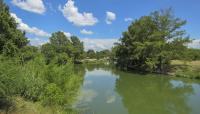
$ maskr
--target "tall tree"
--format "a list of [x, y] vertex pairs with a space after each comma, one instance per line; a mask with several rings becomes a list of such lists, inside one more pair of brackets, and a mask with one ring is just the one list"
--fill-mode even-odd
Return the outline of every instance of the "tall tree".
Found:
[[96, 58], [96, 52], [93, 50], [91, 49], [87, 51], [87, 58], [88, 56], [91, 60], [91, 58]]
[[2, 1], [4, 0], [0, 0], [0, 54], [4, 53], [4, 54], [8, 55], [13, 56], [18, 52], [18, 50], [26, 45], [27, 45], [28, 41], [26, 37], [25, 38], [25, 33], [17, 29], [17, 24], [14, 18], [12, 18], [9, 11], [9, 7]]
[[183, 49], [187, 46], [183, 45], [190, 40], [185, 36], [185, 31], [180, 29], [187, 22], [184, 20], [182, 20], [178, 18], [175, 18], [171, 12], [171, 8], [167, 10], [155, 11], [148, 16], [144, 16], [140, 18], [141, 19], [135, 21], [128, 27], [128, 31], [124, 32], [122, 37], [120, 40], [121, 42], [117, 44], [116, 56], [118, 65], [124, 68], [129, 68], [137, 70], [154, 72], [153, 71], [161, 72], [165, 72], [170, 63], [170, 60], [175, 52], [178, 54], [178, 50]]
[[74, 36], [72, 36], [71, 39], [73, 47], [73, 51], [74, 61], [76, 62], [83, 58], [84, 49], [83, 42], [80, 41], [78, 37]]
[[58, 32], [53, 33], [51, 37], [49, 38], [50, 40], [50, 42], [46, 44], [43, 45], [41, 51], [42, 49], [42, 52], [45, 56], [47, 64], [51, 62], [51, 60], [56, 59], [56, 62], [57, 60], [59, 64], [62, 63], [67, 63], [69, 61], [73, 60], [73, 62], [78, 62], [81, 58], [82, 60], [83, 52], [84, 54], [83, 42], [80, 41], [77, 36], [73, 36], [70, 38], [66, 37], [63, 32], [58, 31]]
[[61, 53], [65, 52], [66, 53], [70, 56], [72, 56], [73, 45], [72, 44], [69, 38], [67, 37], [66, 36], [63, 32], [59, 31], [57, 32], [51, 34], [53, 35], [49, 38], [50, 40], [50, 44], [55, 47], [57, 53]]

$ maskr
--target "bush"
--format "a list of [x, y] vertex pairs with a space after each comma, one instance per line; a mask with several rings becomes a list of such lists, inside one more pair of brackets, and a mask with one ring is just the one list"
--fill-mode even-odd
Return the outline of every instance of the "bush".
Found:
[[52, 83], [50, 84], [49, 84], [45, 87], [44, 92], [42, 96], [42, 100], [45, 105], [63, 105], [64, 103], [64, 95], [62, 91], [58, 86], [57, 88], [57, 85], [53, 83]]
[[72, 61], [68, 56], [66, 53], [60, 53], [58, 54], [57, 54], [53, 62], [54, 64], [61, 65], [66, 65], [66, 64], [71, 62]]

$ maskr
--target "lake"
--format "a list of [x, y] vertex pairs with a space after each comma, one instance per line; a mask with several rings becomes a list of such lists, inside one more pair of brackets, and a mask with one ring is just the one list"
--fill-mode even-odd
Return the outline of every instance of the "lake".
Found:
[[83, 67], [85, 67], [84, 78], [83, 83], [80, 89], [80, 93], [74, 106], [78, 110], [80, 110], [81, 114], [200, 114], [200, 80], [194, 80], [179, 78], [172, 77], [160, 75], [146, 74], [141, 74], [125, 72], [116, 69], [109, 66], [103, 65], [88, 65]]

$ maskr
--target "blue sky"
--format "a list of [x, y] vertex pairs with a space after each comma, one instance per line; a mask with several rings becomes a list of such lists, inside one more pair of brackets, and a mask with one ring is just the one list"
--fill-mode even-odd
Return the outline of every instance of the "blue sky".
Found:
[[138, 18], [144, 15], [147, 15], [153, 11], [163, 9], [170, 8], [170, 7], [174, 10], [174, 14], [178, 17], [187, 20], [187, 25], [183, 27], [186, 29], [188, 34], [191, 38], [196, 39], [200, 38], [200, 33], [199, 29], [200, 25], [199, 21], [200, 19], [200, 6], [199, 8], [200, 2], [199, 0], [73, 0], [75, 1], [69, 0], [6, 0], [6, 3], [9, 5], [13, 18], [14, 16], [19, 24], [19, 29], [26, 31], [28, 37], [33, 45], [39, 45], [44, 43], [48, 41], [48, 38], [52, 32], [59, 31], [65, 32], [67, 36], [74, 35], [80, 37], [82, 41], [84, 41], [86, 49], [92, 48], [98, 50], [110, 48], [115, 41], [120, 38], [122, 32], [126, 30], [128, 26], [133, 20]]

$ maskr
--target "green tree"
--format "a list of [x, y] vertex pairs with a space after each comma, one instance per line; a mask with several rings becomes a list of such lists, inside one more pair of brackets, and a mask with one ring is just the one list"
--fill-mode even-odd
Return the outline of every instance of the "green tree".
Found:
[[46, 62], [48, 65], [51, 61], [56, 55], [55, 47], [49, 43], [47, 43], [43, 45], [42, 44], [41, 51], [44, 55], [46, 60]]
[[21, 49], [20, 50], [19, 56], [22, 63], [32, 60], [39, 54], [38, 52], [38, 48], [34, 46], [26, 46]]
[[179, 54], [180, 50], [184, 51], [182, 50], [186, 49], [185, 43], [189, 41], [189, 40], [185, 35], [185, 31], [180, 29], [186, 22], [186, 21], [174, 17], [171, 12], [171, 8], [167, 10], [155, 11], [148, 16], [144, 16], [140, 18], [141, 19], [135, 21], [128, 27], [128, 31], [124, 32], [122, 37], [120, 40], [120, 44], [119, 42], [116, 46], [116, 57], [118, 65], [123, 68], [128, 68], [142, 71], [155, 72], [165, 72], [169, 66], [170, 62], [171, 59], [174, 53], [175, 53]]
[[4, 0], [0, 0], [0, 54], [4, 53], [5, 55], [14, 56], [19, 50], [21, 48], [27, 45], [28, 41], [26, 37], [25, 38], [25, 33], [17, 29], [17, 24], [14, 18], [12, 18], [9, 11], [9, 7], [2, 1]]
[[93, 50], [91, 49], [87, 51], [87, 57], [91, 58], [89, 59], [96, 58], [96, 52]]
[[83, 58], [84, 50], [83, 42], [80, 41], [78, 37], [74, 36], [72, 36], [71, 39], [73, 47], [73, 51], [74, 61], [77, 62], [81, 59]]
[[[47, 64], [48, 64], [52, 61], [50, 60], [55, 60], [54, 63], [58, 63], [59, 65], [64, 64], [70, 61], [76, 63], [82, 59], [83, 57], [84, 51], [83, 42], [80, 41], [78, 37], [74, 36], [72, 36], [69, 40], [69, 38], [65, 36], [63, 32], [58, 31], [58, 32], [53, 33], [51, 37], [49, 38], [50, 40], [50, 42], [41, 46], [43, 47], [41, 48], [42, 52], [45, 56]], [[64, 60], [61, 60], [62, 59]], [[71, 61], [72, 60], [74, 61]]]
[[96, 52], [96, 55], [97, 59], [106, 58], [110, 57], [111, 53], [110, 51], [106, 49], [107, 50], [104, 50]]
[[53, 33], [51, 37], [48, 39], [50, 39], [50, 43], [53, 47], [54, 46], [56, 52], [59, 53], [67, 53], [71, 58], [72, 56], [73, 46], [69, 38], [67, 37], [66, 36], [63, 32], [58, 31], [58, 32]]

